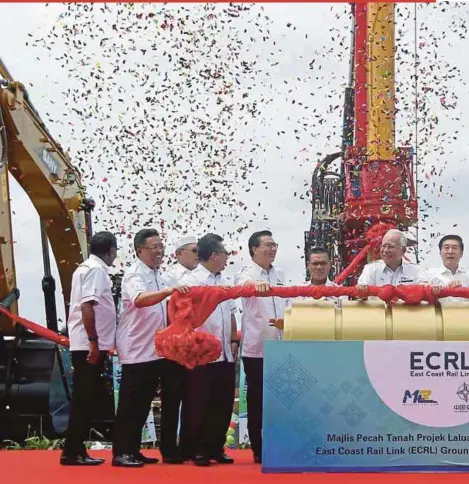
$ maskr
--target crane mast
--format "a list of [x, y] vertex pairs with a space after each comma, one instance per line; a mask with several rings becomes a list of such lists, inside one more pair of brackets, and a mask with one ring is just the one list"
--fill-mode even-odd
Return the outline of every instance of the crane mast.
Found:
[[[335, 256], [334, 273], [338, 273], [349, 265], [358, 251], [366, 244], [366, 234], [370, 228], [381, 222], [405, 230], [417, 222], [417, 203], [414, 180], [412, 147], [395, 147], [395, 23], [393, 3], [358, 3], [353, 5], [353, 30], [351, 79], [345, 95], [344, 122], [341, 151], [327, 156], [319, 165], [313, 174], [312, 191], [313, 212], [310, 230], [305, 233], [305, 254], [313, 246], [326, 246]], [[333, 171], [330, 167], [337, 158], [341, 158], [340, 169]], [[346, 283], [353, 284], [357, 277], [352, 275]], [[378, 254], [370, 253], [368, 258], [374, 260]]]

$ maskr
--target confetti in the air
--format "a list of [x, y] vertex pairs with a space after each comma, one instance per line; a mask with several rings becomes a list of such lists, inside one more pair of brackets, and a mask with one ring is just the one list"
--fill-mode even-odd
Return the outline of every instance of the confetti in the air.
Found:
[[[258, 4], [202, 4], [186, 5], [156, 4], [69, 4], [50, 32], [32, 41], [39, 54], [54, 59], [68, 75], [69, 82], [51, 103], [62, 104], [63, 117], [55, 120], [54, 134], [69, 140], [72, 159], [82, 172], [87, 191], [97, 199], [96, 227], [117, 232], [128, 254], [122, 258], [125, 265], [132, 259], [130, 244], [135, 231], [146, 226], [160, 229], [169, 243], [183, 232], [217, 232], [228, 239], [233, 249], [246, 251], [238, 242], [257, 223], [264, 221], [267, 227], [283, 219], [285, 232], [300, 234], [310, 228], [311, 173], [321, 158], [340, 149], [344, 89], [347, 85], [350, 50], [350, 9], [348, 5], [331, 5], [329, 34], [320, 38], [309, 27], [308, 21], [300, 24], [274, 10], [278, 7]], [[396, 16], [396, 142], [398, 146], [412, 146], [416, 149], [420, 214], [419, 236], [423, 252], [433, 245], [438, 228], [431, 219], [440, 204], [451, 203], [452, 181], [446, 175], [450, 164], [466, 162], [459, 157], [464, 136], [464, 113], [458, 103], [458, 93], [466, 81], [460, 64], [445, 52], [467, 42], [468, 9], [461, 4], [398, 5]], [[291, 240], [291, 257], [302, 257], [302, 240]], [[311, 17], [319, 6], [309, 5], [300, 7]], [[457, 133], [446, 127], [456, 120], [461, 125]], [[289, 216], [290, 211], [301, 211], [301, 218]], [[301, 6], [290, 5], [292, 13]]]

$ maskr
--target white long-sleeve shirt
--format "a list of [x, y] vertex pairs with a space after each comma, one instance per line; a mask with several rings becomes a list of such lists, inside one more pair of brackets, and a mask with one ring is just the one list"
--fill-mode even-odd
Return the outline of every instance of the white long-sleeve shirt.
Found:
[[135, 301], [139, 294], [146, 292], [160, 291], [166, 287], [161, 278], [160, 272], [152, 269], [138, 259], [125, 271], [122, 281], [122, 300], [121, 304], [122, 310], [116, 334], [116, 345], [120, 364], [127, 364], [142, 363], [157, 360], [161, 358], [157, 353], [155, 345], [155, 337], [156, 331], [163, 329], [167, 326], [167, 314], [166, 301], [147, 307], [139, 308], [135, 307]]
[[168, 268], [167, 270], [163, 272], [162, 277], [164, 284], [168, 287], [179, 285], [182, 277], [186, 274], [192, 272], [192, 271], [188, 269], [178, 262]]
[[386, 285], [391, 285], [395, 286], [403, 284], [422, 284], [427, 282], [427, 278], [423, 270], [418, 265], [402, 261], [402, 264], [394, 271], [390, 268], [381, 259], [367, 264], [366, 264], [358, 280], [357, 285], [381, 286]]
[[[340, 297], [324, 297], [320, 299], [323, 300], [329, 300], [334, 301], [337, 303], [342, 299], [347, 299], [346, 295]], [[324, 285], [326, 287], [339, 287], [339, 286], [328, 278], [327, 279]], [[310, 299], [307, 297], [299, 297], [297, 298], [292, 298], [288, 300], [288, 307], [291, 307], [292, 303], [297, 299]], [[311, 281], [306, 281], [301, 284], [303, 286], [310, 287], [315, 287], [317, 286], [312, 286]]]
[[[269, 325], [269, 319], [276, 319], [283, 318], [285, 308], [288, 303], [288, 299], [276, 297], [252, 297], [248, 298], [242, 298], [243, 313], [242, 314], [242, 331], [241, 356], [246, 357], [263, 358], [263, 347], [265, 339], [275, 339], [280, 340], [283, 336], [283, 332]], [[244, 266], [240, 272], [235, 276], [235, 285], [243, 285], [249, 281], [264, 281], [273, 286], [285, 286], [285, 276], [282, 270], [275, 266], [271, 266], [267, 271], [252, 261], [248, 265]]]
[[[440, 286], [447, 287], [451, 282], [456, 281], [460, 282], [462, 287], [469, 287], [469, 274], [466, 269], [459, 267], [454, 274], [447, 268], [443, 265], [439, 266], [441, 267], [429, 269], [427, 272], [427, 276], [429, 284], [434, 285]], [[441, 302], [447, 302], [468, 301], [464, 298], [454, 297], [448, 297], [440, 299]]]
[[[237, 309], [234, 300], [230, 299], [219, 304], [202, 325], [195, 329], [195, 331], [204, 331], [213, 335], [219, 340], [222, 346], [222, 351], [220, 356], [216, 362], [226, 361], [229, 362], [234, 362], [231, 349], [232, 325], [232, 316], [236, 313]], [[229, 284], [227, 280], [221, 273], [217, 274], [212, 273], [201, 264], [197, 268], [184, 274], [179, 281], [179, 285], [192, 286], [221, 286]]]

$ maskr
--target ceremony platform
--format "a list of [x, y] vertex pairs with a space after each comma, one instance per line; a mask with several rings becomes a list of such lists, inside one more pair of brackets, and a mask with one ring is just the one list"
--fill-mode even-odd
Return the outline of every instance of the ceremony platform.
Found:
[[[147, 466], [137, 469], [113, 468], [110, 463], [111, 457], [110, 451], [92, 451], [91, 456], [104, 458], [108, 461], [101, 466], [88, 468], [64, 467], [59, 465], [60, 451], [43, 451], [39, 450], [23, 451], [0, 451], [0, 483], [49, 484], [57, 483], [78, 484], [112, 484], [116, 483], [137, 484], [151, 483], [184, 484], [212, 484], [297, 483], [332, 484], [396, 484], [421, 484], [446, 483], [457, 484], [468, 483], [468, 473], [434, 474], [389, 474], [363, 473], [347, 474], [343, 473], [317, 474], [263, 474], [259, 465], [253, 464], [251, 451], [246, 450], [231, 451], [227, 452], [237, 461], [234, 465], [213, 465], [208, 468], [199, 468], [190, 463], [179, 466], [173, 466], [160, 464]], [[149, 456], [159, 456], [158, 451], [144, 451]]]

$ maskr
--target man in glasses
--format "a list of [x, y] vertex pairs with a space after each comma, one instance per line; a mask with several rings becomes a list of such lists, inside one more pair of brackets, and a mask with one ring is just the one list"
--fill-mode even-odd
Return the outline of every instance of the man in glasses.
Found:
[[[234, 460], [224, 453], [226, 435], [231, 421], [235, 392], [235, 366], [238, 350], [236, 318], [236, 305], [232, 299], [221, 303], [196, 331], [203, 331], [213, 335], [221, 342], [222, 352], [217, 361], [194, 368], [188, 375], [188, 392], [190, 404], [190, 411], [185, 419], [187, 426], [187, 448], [196, 466], [209, 466], [213, 460], [220, 464], [231, 464]], [[182, 277], [181, 282], [188, 286], [226, 286], [227, 282], [222, 273], [227, 264], [228, 254], [219, 235], [210, 233], [203, 236], [198, 242], [199, 267]]]
[[374, 286], [410, 284], [418, 284], [427, 282], [427, 279], [422, 270], [415, 264], [407, 262], [403, 260], [407, 245], [407, 239], [404, 233], [396, 229], [391, 229], [384, 235], [380, 249], [380, 253], [381, 259], [365, 265], [364, 269], [357, 282], [357, 286]]
[[[310, 274], [310, 279], [303, 284], [306, 286], [320, 286], [337, 287], [337, 284], [330, 280], [329, 276], [332, 266], [332, 261], [328, 252], [324, 247], [315, 247], [310, 250], [308, 258], [308, 270]], [[270, 325], [282, 330], [284, 329], [284, 318], [272, 319], [269, 321]], [[331, 300], [337, 303], [339, 302], [341, 298], [331, 297], [324, 297], [323, 300]]]
[[328, 251], [322, 247], [315, 247], [310, 250], [308, 262], [308, 270], [311, 276], [307, 284], [315, 285], [336, 286], [338, 285], [330, 280], [329, 276], [332, 266], [332, 262]]
[[175, 244], [175, 250], [176, 262], [164, 272], [163, 277], [164, 282], [169, 286], [178, 285], [180, 280], [184, 274], [193, 270], [197, 267], [199, 262], [197, 250], [197, 240], [195, 236], [191, 235], [185, 235], [177, 240]]
[[[247, 398], [248, 432], [255, 463], [262, 463], [262, 419], [263, 385], [263, 347], [265, 339], [281, 339], [282, 331], [271, 325], [268, 321], [282, 319], [285, 307], [288, 303], [287, 299], [275, 297], [252, 297], [242, 299], [243, 312], [242, 317], [242, 336], [241, 353], [247, 384]], [[270, 231], [264, 230], [252, 234], [248, 242], [248, 249], [252, 260], [235, 276], [235, 285], [254, 285], [259, 292], [267, 292], [271, 286], [285, 286], [285, 277], [282, 270], [273, 265], [277, 254], [278, 245], [274, 240]]]
[[112, 465], [120, 467], [141, 467], [145, 464], [157, 463], [158, 459], [145, 457], [140, 451], [142, 430], [147, 418], [158, 385], [161, 379], [161, 429], [160, 450], [164, 463], [175, 464], [182, 463], [177, 450], [177, 427], [184, 380], [181, 366], [174, 362], [160, 357], [156, 351], [154, 339], [156, 331], [167, 327], [166, 299], [176, 291], [188, 292], [184, 286], [166, 287], [162, 280], [159, 269], [164, 255], [164, 245], [157, 231], [153, 229], [142, 229], [135, 235], [134, 243], [137, 259], [126, 271], [122, 280], [122, 311], [116, 333], [116, 346], [122, 369], [118, 407], [115, 424]]
[[[440, 255], [442, 263], [440, 267], [431, 269], [428, 272], [429, 283], [435, 286], [434, 292], [437, 293], [444, 287], [456, 288], [457, 287], [469, 287], [469, 274], [467, 270], [460, 265], [461, 258], [463, 257], [464, 249], [463, 239], [458, 235], [445, 235], [439, 242]], [[449, 297], [439, 300], [448, 302], [467, 301], [465, 298]]]

